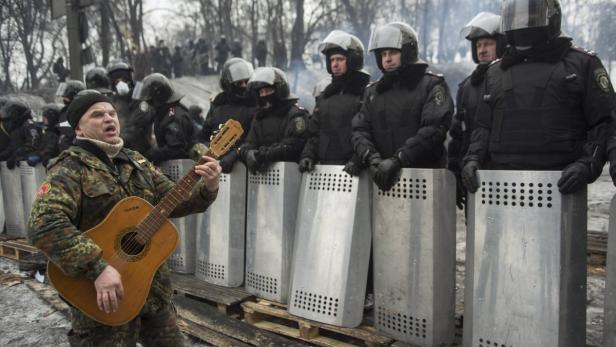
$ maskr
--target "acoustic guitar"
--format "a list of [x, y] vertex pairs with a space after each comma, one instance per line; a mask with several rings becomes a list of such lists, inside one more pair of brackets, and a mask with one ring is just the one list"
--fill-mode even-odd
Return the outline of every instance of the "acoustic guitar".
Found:
[[[191, 170], [163, 198], [155, 207], [139, 197], [126, 197], [116, 204], [102, 222], [84, 233], [94, 241], [102, 250], [102, 257], [121, 274], [124, 296], [116, 312], [106, 313], [98, 308], [94, 283], [83, 276], [74, 277], [68, 276], [52, 262], [48, 262], [47, 270], [50, 281], [62, 297], [89, 317], [105, 325], [114, 326], [122, 325], [132, 320], [141, 310], [149, 293], [154, 276], [157, 270], [176, 248], [179, 236], [175, 227], [167, 218], [180, 202], [185, 200], [201, 177]], [[211, 141], [210, 146], [206, 155], [218, 158], [230, 150], [243, 133], [240, 123], [229, 119]], [[204, 163], [202, 158], [198, 164]]]

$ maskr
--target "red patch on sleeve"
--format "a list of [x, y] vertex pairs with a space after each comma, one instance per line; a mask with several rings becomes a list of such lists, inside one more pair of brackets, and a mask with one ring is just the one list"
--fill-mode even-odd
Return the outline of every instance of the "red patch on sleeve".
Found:
[[40, 197], [46, 194], [51, 188], [50, 184], [46, 182], [42, 184], [39, 191], [38, 190], [37, 196]]

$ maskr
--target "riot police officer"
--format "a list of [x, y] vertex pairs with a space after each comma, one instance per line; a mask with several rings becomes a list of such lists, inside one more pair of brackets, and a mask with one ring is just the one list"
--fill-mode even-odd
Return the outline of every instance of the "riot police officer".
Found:
[[116, 61], [109, 64], [107, 68], [108, 74], [113, 92], [111, 98], [117, 111], [121, 130], [121, 136], [124, 142], [124, 147], [137, 151], [141, 153], [146, 153], [151, 147], [148, 139], [150, 138], [152, 121], [150, 113], [140, 109], [138, 100], [134, 100], [132, 96], [135, 86], [135, 81], [133, 77], [133, 69], [130, 65], [123, 61]]
[[474, 131], [462, 174], [462, 178], [469, 191], [475, 192], [479, 184], [476, 172], [478, 168], [509, 170], [562, 170], [562, 176], [558, 183], [559, 191], [564, 194], [575, 192], [592, 182], [600, 175], [605, 161], [606, 140], [614, 99], [608, 75], [599, 58], [593, 53], [573, 46], [570, 38], [561, 34], [561, 7], [557, 0], [504, 0], [502, 14], [502, 27], [509, 45], [502, 59], [491, 65], [487, 72], [483, 101], [477, 112], [477, 127]]
[[482, 101], [483, 94], [481, 88], [488, 68], [491, 62], [503, 56], [506, 43], [504, 35], [500, 32], [501, 20], [499, 15], [487, 12], [481, 12], [470, 21], [462, 31], [466, 39], [471, 42], [472, 59], [477, 65], [473, 73], [460, 83], [456, 99], [456, 110], [449, 133], [451, 138], [448, 147], [448, 168], [456, 175], [456, 203], [461, 210], [466, 202], [466, 191], [461, 181], [461, 171], [463, 164], [463, 158], [468, 149], [471, 134], [476, 125], [474, 117], [478, 106]]
[[43, 106], [42, 113], [43, 125], [41, 131], [41, 138], [38, 146], [32, 154], [28, 156], [27, 160], [29, 165], [33, 166], [40, 162], [46, 167], [49, 161], [49, 160], [58, 156], [59, 152], [58, 142], [60, 135], [60, 131], [58, 127], [60, 116], [61, 107], [56, 104], [48, 104]]
[[8, 126], [9, 125], [5, 123], [5, 114], [3, 111], [4, 107], [8, 101], [8, 98], [0, 96], [0, 148], [4, 149], [8, 147], [10, 140], [10, 135], [9, 130], [7, 130]]
[[249, 79], [248, 87], [258, 93], [258, 111], [243, 145], [239, 149], [240, 155], [250, 172], [255, 173], [266, 169], [270, 163], [280, 161], [297, 162], [300, 154], [305, 144], [305, 137], [307, 112], [296, 105], [297, 97], [290, 94], [288, 82], [283, 71], [277, 68], [269, 67], [255, 69], [254, 75]]
[[[243, 137], [236, 143], [239, 149], [249, 131], [256, 112], [256, 99], [253, 93], [248, 91], [247, 85], [248, 81], [254, 72], [252, 64], [240, 58], [230, 58], [223, 66], [220, 79], [220, 85], [222, 92], [216, 95], [211, 101], [211, 106], [204, 123], [200, 136], [201, 141], [208, 143], [210, 138], [220, 125], [225, 123], [228, 119], [233, 119], [241, 123], [244, 133]], [[233, 166], [239, 155], [234, 149], [218, 160], [224, 173], [228, 173], [232, 171]]]
[[355, 36], [339, 30], [335, 30], [328, 35], [321, 44], [320, 49], [326, 58], [327, 70], [331, 75], [331, 82], [316, 96], [316, 106], [308, 122], [308, 138], [299, 163], [299, 168], [301, 172], [312, 171], [314, 163], [337, 165], [345, 165], [344, 170], [351, 175], [358, 175], [361, 169], [361, 160], [354, 152], [351, 140], [352, 126], [352, 120], [359, 110], [364, 90], [369, 81], [370, 76], [363, 69], [364, 47], [360, 40]]
[[142, 101], [142, 109], [149, 109], [153, 117], [154, 133], [156, 140], [156, 147], [147, 151], [145, 155], [149, 160], [157, 164], [167, 160], [188, 158], [190, 150], [193, 144], [193, 127], [186, 107], [179, 103], [183, 96], [175, 90], [170, 81], [163, 75], [159, 73], [154, 73], [145, 77], [140, 88], [136, 89], [135, 94], [135, 98]]
[[85, 80], [86, 88], [96, 90], [103, 94], [110, 97], [112, 93], [111, 89], [111, 83], [106, 69], [102, 67], [94, 67], [87, 72], [85, 76]]
[[[8, 169], [13, 169], [21, 160], [25, 160], [30, 156], [34, 154], [35, 150], [38, 146], [40, 139], [40, 135], [38, 127], [33, 122], [31, 109], [25, 104], [19, 101], [9, 101], [4, 107], [2, 114], [3, 116], [3, 124], [10, 135], [9, 145], [0, 152], [0, 161], [6, 161]], [[37, 163], [28, 163], [33, 167]]]
[[65, 82], [61, 83], [57, 90], [56, 95], [64, 105], [60, 112], [60, 118], [58, 128], [60, 132], [60, 136], [58, 140], [58, 144], [60, 152], [70, 147], [74, 141], [75, 135], [73, 130], [68, 123], [66, 114], [68, 107], [76, 95], [81, 91], [85, 89], [85, 86], [83, 82], [76, 80], [68, 80]]
[[381, 190], [386, 191], [390, 189], [397, 179], [401, 168], [432, 168], [445, 167], [444, 145], [443, 145], [453, 112], [453, 104], [448, 87], [443, 77], [430, 72], [426, 63], [418, 59], [418, 44], [416, 32], [408, 24], [394, 22], [376, 28], [372, 33], [368, 50], [374, 52], [377, 64], [384, 76], [376, 83], [367, 87], [361, 109], [353, 120], [353, 130], [352, 139], [355, 151], [365, 165], [369, 165], [374, 181]]

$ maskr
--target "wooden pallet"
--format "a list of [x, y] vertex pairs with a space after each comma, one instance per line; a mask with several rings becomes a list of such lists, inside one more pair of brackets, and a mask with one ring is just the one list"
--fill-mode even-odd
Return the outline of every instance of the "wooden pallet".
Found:
[[285, 306], [265, 300], [260, 300], [256, 302], [245, 302], [241, 304], [244, 311], [244, 320], [258, 328], [302, 340], [314, 345], [333, 347], [342, 347], [364, 345], [371, 347], [384, 346], [389, 346], [393, 340], [379, 333], [372, 327], [363, 325], [357, 328], [347, 328], [316, 322], [292, 315], [286, 311]]
[[26, 260], [26, 256], [31, 259], [35, 254], [40, 252], [38, 249], [28, 244], [25, 240], [21, 239], [17, 239], [13, 240], [8, 240], [0, 242], [0, 256], [9, 258], [20, 261], [21, 260]]
[[211, 284], [196, 279], [191, 275], [185, 275], [173, 273], [171, 279], [175, 292], [187, 295], [209, 303], [217, 307], [220, 313], [228, 314], [234, 311], [241, 312], [239, 304], [247, 300], [254, 300], [254, 296], [248, 293], [241, 288], [228, 288]]

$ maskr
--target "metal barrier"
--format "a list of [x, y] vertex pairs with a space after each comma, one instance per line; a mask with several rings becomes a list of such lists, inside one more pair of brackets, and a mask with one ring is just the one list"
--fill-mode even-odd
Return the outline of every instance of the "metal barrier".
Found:
[[616, 235], [616, 195], [611, 200], [610, 209], [608, 239], [607, 264], [607, 275], [604, 300], [605, 308], [605, 317], [603, 326], [604, 332], [604, 347], [616, 347]]
[[558, 171], [479, 171], [481, 185], [476, 194], [470, 194], [468, 201], [469, 214], [467, 241], [465, 306], [464, 319], [464, 346], [480, 347], [495, 346], [553, 347], [584, 346], [586, 333], [586, 221], [587, 209], [586, 190], [570, 195], [559, 194], [557, 183], [562, 173]]
[[387, 192], [380, 191], [377, 187], [373, 186], [373, 255], [374, 265], [375, 327], [394, 338], [420, 346], [435, 346], [452, 345], [454, 337], [455, 291], [455, 178], [449, 171], [442, 169], [403, 169], [398, 182]]
[[[194, 273], [195, 268], [196, 236], [196, 232], [201, 220], [201, 215], [194, 214], [180, 218], [172, 218], [171, 220], [178, 230], [180, 237], [178, 245], [174, 253], [168, 258], [167, 263], [172, 271], [176, 272], [189, 274]], [[160, 167], [161, 171], [177, 182], [190, 170], [194, 167], [195, 163], [191, 160], [187, 159], [179, 159], [177, 160], [172, 160], [161, 163]]]
[[228, 174], [221, 174], [219, 181], [219, 190], [217, 198], [203, 215], [203, 221], [197, 233], [197, 262], [195, 272], [195, 277], [210, 283], [227, 287], [237, 287], [242, 285], [244, 278], [245, 244], [247, 171], [244, 164], [236, 163], [232, 172]]
[[290, 275], [300, 181], [301, 177], [296, 163], [279, 162], [271, 165], [268, 171], [254, 175], [249, 173], [248, 180], [246, 260], [246, 270], [245, 287], [247, 291], [259, 297], [282, 303], [287, 303], [290, 284]]
[[351, 177], [343, 171], [343, 166], [316, 165], [314, 171], [303, 175], [299, 204], [293, 260], [291, 295], [289, 306], [289, 313], [313, 320], [346, 327], [354, 327], [360, 324], [362, 320], [371, 243], [370, 196], [371, 180], [367, 172], [360, 177]]
[[5, 214], [6, 231], [8, 235], [20, 237], [27, 237], [27, 232], [26, 218], [24, 211], [24, 204], [22, 191], [20, 170], [16, 167], [12, 170], [7, 167], [6, 162], [0, 162], [0, 177], [3, 193], [4, 210]]

